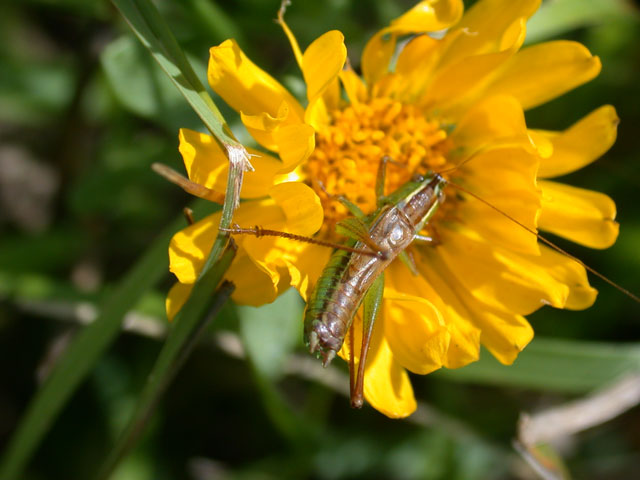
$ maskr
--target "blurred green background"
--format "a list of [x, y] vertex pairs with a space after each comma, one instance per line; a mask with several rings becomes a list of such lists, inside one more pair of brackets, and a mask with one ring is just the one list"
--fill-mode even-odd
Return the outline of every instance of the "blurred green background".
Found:
[[[6, 447], [27, 405], [61, 353], [137, 259], [191, 199], [150, 170], [151, 162], [162, 162], [182, 171], [177, 145], [178, 127], [202, 128], [202, 124], [109, 2], [94, 0], [5, 0], [0, 7], [0, 451]], [[458, 479], [536, 478], [510, 447], [519, 415], [581, 396], [624, 372], [640, 371], [640, 327], [637, 304], [596, 279], [592, 281], [601, 292], [594, 308], [579, 313], [545, 308], [530, 317], [538, 336], [513, 367], [499, 367], [485, 352], [480, 363], [468, 368], [412, 378], [417, 397], [425, 405], [410, 421], [392, 421], [370, 408], [352, 412], [341, 391], [348, 386], [343, 363], [325, 373], [302, 349], [301, 300], [292, 292], [262, 309], [226, 306], [162, 399], [140, 443], [115, 473], [115, 479], [214, 479], [343, 478]], [[640, 14], [637, 3], [609, 0], [555, 0], [530, 22], [528, 43], [555, 38], [577, 39], [602, 59], [603, 69], [597, 80], [526, 114], [530, 127], [561, 130], [604, 103], [614, 104], [621, 119], [617, 144], [599, 162], [566, 178], [567, 183], [604, 192], [616, 200], [621, 231], [617, 244], [606, 251], [593, 251], [563, 242], [559, 243], [605, 275], [637, 292], [640, 266], [638, 200], [640, 136]], [[159, 352], [165, 331], [164, 296], [172, 282], [168, 272], [157, 286], [144, 294], [127, 318], [128, 328], [104, 354], [53, 424], [21, 479], [91, 479], [133, 411], [136, 399]], [[303, 86], [286, 39], [274, 20], [280, 0], [168, 0], [156, 3], [204, 82], [209, 47], [233, 36], [252, 59], [299, 94]], [[412, 5], [409, 1], [299, 0], [288, 10], [287, 19], [303, 48], [319, 35], [335, 27], [345, 33], [350, 59], [356, 67], [368, 36]], [[640, 411], [637, 407], [614, 420], [575, 436], [560, 449], [575, 479], [632, 479], [640, 464]], [[238, 122], [234, 114], [214, 96], [233, 128]]]

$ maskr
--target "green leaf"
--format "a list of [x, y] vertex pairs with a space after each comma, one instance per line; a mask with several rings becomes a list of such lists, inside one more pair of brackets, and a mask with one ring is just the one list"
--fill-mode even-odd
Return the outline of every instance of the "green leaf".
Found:
[[454, 370], [443, 369], [434, 374], [450, 380], [526, 388], [567, 393], [585, 393], [609, 383], [618, 377], [628, 373], [640, 371], [640, 344], [623, 345], [589, 342], [536, 338], [518, 357], [512, 366], [506, 366], [501, 364], [485, 350], [479, 361], [462, 368]]
[[[30, 403], [0, 462], [0, 480], [13, 480], [21, 477], [22, 470], [67, 401], [98, 360], [119, 334], [123, 317], [138, 301], [142, 295], [166, 275], [168, 269], [167, 246], [170, 238], [184, 223], [184, 219], [180, 218], [163, 231], [128, 273], [122, 279], [102, 305], [100, 314], [94, 322], [81, 331], [58, 361], [52, 372]], [[211, 208], [211, 203], [198, 200], [194, 205], [194, 211], [198, 217]]]
[[116, 443], [114, 448], [99, 470], [98, 479], [107, 479], [136, 443], [151, 416], [158, 401], [209, 323], [229, 297], [233, 290], [233, 284], [225, 281], [213, 296], [212, 294], [228, 268], [235, 253], [235, 248], [228, 248], [217, 263], [196, 283], [186, 303], [175, 318], [169, 335], [148, 378], [145, 386], [138, 400], [135, 411]]
[[627, 3], [621, 0], [556, 0], [545, 2], [538, 11], [527, 23], [527, 30], [526, 43], [533, 43], [552, 38], [579, 28], [599, 25], [605, 22], [631, 15], [635, 13]]
[[166, 127], [174, 134], [180, 127], [194, 126], [195, 116], [178, 90], [135, 38], [130, 35], [124, 35], [108, 45], [101, 54], [100, 60], [107, 79], [118, 101], [126, 108], [134, 113]]
[[2, 58], [2, 74], [0, 78], [0, 122], [15, 125], [37, 125], [59, 117], [72, 100], [73, 96], [73, 70], [71, 65], [64, 61], [48, 62], [39, 61], [31, 58], [10, 59]]
[[240, 332], [246, 352], [260, 373], [271, 380], [277, 380], [283, 376], [285, 363], [302, 338], [302, 324], [303, 304], [295, 289], [290, 289], [270, 304], [258, 308], [246, 306], [238, 306], [236, 310], [240, 320]]

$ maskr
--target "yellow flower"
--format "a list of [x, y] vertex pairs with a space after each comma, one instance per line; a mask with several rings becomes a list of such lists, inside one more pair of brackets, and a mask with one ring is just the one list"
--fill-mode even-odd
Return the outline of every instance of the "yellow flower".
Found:
[[[254, 140], [280, 158], [253, 150], [256, 173], [248, 173], [235, 223], [335, 240], [334, 224], [347, 215], [345, 208], [326, 193], [345, 195], [368, 213], [375, 209], [374, 176], [384, 154], [394, 159], [388, 170], [386, 192], [392, 192], [417, 172], [448, 171], [450, 180], [472, 191], [530, 228], [543, 230], [593, 248], [609, 247], [618, 234], [613, 200], [604, 195], [547, 180], [582, 168], [603, 154], [615, 142], [617, 119], [614, 109], [604, 105], [563, 132], [527, 129], [523, 110], [540, 105], [596, 77], [601, 62], [578, 42], [554, 41], [521, 49], [527, 20], [537, 9], [541, 0], [480, 0], [464, 15], [461, 0], [424, 0], [376, 34], [366, 45], [361, 59], [362, 79], [350, 68], [342, 34], [335, 30], [322, 35], [303, 52], [282, 20], [307, 86], [306, 108], [269, 75], [249, 60], [232, 39], [212, 48], [208, 74], [210, 86], [238, 113]], [[481, 343], [501, 362], [510, 365], [534, 334], [525, 316], [544, 305], [581, 310], [593, 304], [596, 294], [580, 265], [537, 242], [536, 237], [472, 197], [447, 187], [447, 199], [427, 228], [441, 240], [437, 246], [410, 246], [419, 273], [416, 277], [398, 260], [387, 269], [383, 311], [374, 331], [365, 377], [365, 399], [389, 417], [404, 417], [416, 408], [407, 370], [424, 375], [441, 367], [456, 368], [477, 360]], [[272, 301], [292, 284], [305, 299], [331, 254], [328, 248], [277, 238], [238, 237], [239, 253], [227, 276], [237, 285], [234, 300], [256, 306]], [[184, 302], [214, 240], [219, 217], [214, 214], [174, 235], [170, 248], [171, 271], [179, 278], [166, 303], [171, 318]], [[182, 129], [179, 144], [190, 179], [222, 193], [225, 187], [227, 162], [223, 152], [209, 136]]]

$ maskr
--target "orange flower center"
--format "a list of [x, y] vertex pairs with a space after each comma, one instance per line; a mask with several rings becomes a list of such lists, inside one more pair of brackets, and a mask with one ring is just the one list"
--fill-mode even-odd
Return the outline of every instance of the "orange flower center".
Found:
[[426, 119], [420, 109], [412, 105], [405, 105], [388, 98], [375, 98], [367, 104], [353, 104], [344, 109], [331, 112], [332, 124], [316, 134], [316, 148], [302, 170], [308, 182], [320, 197], [325, 214], [325, 221], [321, 234], [331, 235], [337, 222], [349, 215], [348, 210], [334, 197], [340, 195], [345, 196], [367, 214], [376, 210], [376, 196], [375, 189], [377, 173], [383, 157], [387, 156], [391, 161], [387, 163], [386, 171], [385, 194], [393, 192], [416, 173], [424, 174], [430, 171], [442, 171], [451, 167], [446, 157], [451, 145], [446, 132], [438, 122]]

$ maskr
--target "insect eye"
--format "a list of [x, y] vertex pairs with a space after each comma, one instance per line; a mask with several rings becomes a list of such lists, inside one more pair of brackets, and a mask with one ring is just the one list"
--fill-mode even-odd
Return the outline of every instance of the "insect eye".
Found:
[[411, 179], [412, 182], [423, 182], [425, 178], [423, 175], [418, 174], [414, 174]]
[[389, 238], [390, 244], [395, 245], [399, 243], [403, 240], [404, 236], [404, 232], [402, 229], [398, 228], [394, 228], [390, 233]]

